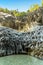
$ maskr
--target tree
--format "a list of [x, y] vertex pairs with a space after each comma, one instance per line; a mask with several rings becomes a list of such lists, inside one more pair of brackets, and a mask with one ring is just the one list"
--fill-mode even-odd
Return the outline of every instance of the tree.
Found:
[[41, 0], [41, 4], [43, 7], [43, 0]]
[[29, 12], [29, 10], [26, 11]]
[[9, 11], [6, 7], [4, 10], [5, 13], [9, 13]]
[[35, 4], [31, 6], [29, 10], [31, 12], [38, 9], [40, 6], [37, 4]]
[[20, 11], [19, 16], [25, 16], [26, 14], [26, 12], [21, 12]]
[[0, 7], [0, 12], [3, 12], [4, 10], [4, 9]]
[[14, 16], [18, 15], [19, 12], [18, 9], [16, 10], [11, 10], [11, 14]]

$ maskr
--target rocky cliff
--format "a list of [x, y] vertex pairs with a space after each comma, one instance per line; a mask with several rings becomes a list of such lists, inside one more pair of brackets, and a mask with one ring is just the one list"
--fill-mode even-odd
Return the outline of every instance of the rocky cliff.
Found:
[[[27, 15], [22, 18], [22, 22], [20, 18], [19, 20], [19, 16], [18, 18], [6, 13], [0, 12], [0, 56], [4, 56], [14, 54], [28, 54], [39, 58], [43, 59], [43, 7], [42, 7], [37, 10], [33, 12], [29, 12]], [[21, 31], [23, 32], [18, 32], [18, 30]]]
[[27, 53], [27, 54], [41, 58], [43, 58], [43, 26], [35, 26], [37, 27], [33, 28], [33, 31], [29, 32], [24, 32], [20, 33], [22, 32], [17, 32], [16, 30], [6, 27], [0, 27], [0, 56], [2, 56], [14, 54], [18, 54], [19, 52], [19, 54], [23, 53]]
[[0, 25], [8, 27], [15, 29], [19, 31], [30, 31], [31, 28], [37, 25], [43, 25], [43, 7], [40, 7], [40, 8], [32, 12], [28, 12], [27, 14], [22, 17], [17, 16], [19, 17], [11, 16], [13, 15], [9, 14], [1, 12], [0, 13]]

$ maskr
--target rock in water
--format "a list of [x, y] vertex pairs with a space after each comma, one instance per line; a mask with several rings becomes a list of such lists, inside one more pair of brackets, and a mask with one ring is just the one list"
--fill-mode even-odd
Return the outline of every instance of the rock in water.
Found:
[[27, 52], [28, 53], [33, 56], [39, 57], [43, 57], [43, 26], [37, 26], [33, 28], [33, 31], [29, 32], [19, 32], [13, 29], [6, 27], [0, 27], [0, 56], [3, 56], [12, 54], [25, 53]]

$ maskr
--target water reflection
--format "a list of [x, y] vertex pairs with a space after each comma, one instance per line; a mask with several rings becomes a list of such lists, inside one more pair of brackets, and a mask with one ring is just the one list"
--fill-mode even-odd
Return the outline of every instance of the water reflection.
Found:
[[36, 58], [26, 55], [12, 55], [12, 56], [0, 57], [0, 65], [43, 65], [43, 60], [40, 60]]

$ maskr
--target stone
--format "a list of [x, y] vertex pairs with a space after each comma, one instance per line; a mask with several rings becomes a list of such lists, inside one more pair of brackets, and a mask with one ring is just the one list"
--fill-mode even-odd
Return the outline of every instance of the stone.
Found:
[[[26, 53], [27, 55], [27, 53], [33, 56], [37, 56], [37, 57], [41, 56], [42, 58], [43, 54], [43, 26], [38, 26], [34, 27], [34, 29], [30, 32], [18, 32], [18, 31], [8, 27], [2, 27], [4, 26], [0, 27], [0, 56], [4, 56], [14, 54], [19, 54]], [[40, 34], [39, 35], [39, 33], [40, 33]], [[34, 38], [33, 39], [33, 37], [34, 37]], [[37, 37], [37, 38], [36, 39], [36, 37]], [[41, 39], [42, 39], [42, 40], [41, 41]]]

